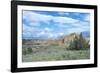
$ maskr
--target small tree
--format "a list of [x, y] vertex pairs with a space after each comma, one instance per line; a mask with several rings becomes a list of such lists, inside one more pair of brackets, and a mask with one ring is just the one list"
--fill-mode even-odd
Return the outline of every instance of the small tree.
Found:
[[75, 35], [75, 39], [74, 37], [73, 41], [70, 42], [69, 49], [74, 50], [76, 50], [80, 49], [79, 46], [79, 41], [77, 37]]
[[30, 48], [27, 49], [28, 53], [32, 53], [32, 48], [28, 47]]
[[88, 40], [87, 42], [85, 38], [84, 39], [81, 32], [79, 36], [80, 37], [79, 40], [80, 41], [81, 49], [85, 49], [89, 48]]

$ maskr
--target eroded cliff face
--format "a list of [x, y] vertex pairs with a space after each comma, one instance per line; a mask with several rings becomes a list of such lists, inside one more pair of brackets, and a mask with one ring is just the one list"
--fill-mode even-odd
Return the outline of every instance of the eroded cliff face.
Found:
[[82, 33], [73, 33], [68, 35], [67, 35], [62, 38], [55, 41], [56, 40], [52, 40], [50, 43], [48, 40], [49, 45], [52, 44], [57, 44], [58, 46], [62, 46], [68, 48], [74, 47], [77, 48], [89, 48], [89, 40], [86, 40], [82, 35]]

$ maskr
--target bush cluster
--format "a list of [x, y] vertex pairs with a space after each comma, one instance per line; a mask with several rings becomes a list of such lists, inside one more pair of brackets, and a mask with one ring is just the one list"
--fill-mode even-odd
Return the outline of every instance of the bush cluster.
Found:
[[24, 52], [21, 52], [25, 55], [31, 53], [32, 53], [32, 48], [28, 47], [30, 48], [23, 48], [22, 51]]
[[70, 41], [70, 45], [69, 45], [68, 49], [73, 50], [79, 50], [82, 49], [80, 50], [85, 49], [89, 48], [89, 44], [86, 40], [85, 38], [84, 40], [84, 36], [83, 38], [82, 33], [80, 33], [79, 37], [75, 36], [76, 37], [72, 40], [74, 41]]

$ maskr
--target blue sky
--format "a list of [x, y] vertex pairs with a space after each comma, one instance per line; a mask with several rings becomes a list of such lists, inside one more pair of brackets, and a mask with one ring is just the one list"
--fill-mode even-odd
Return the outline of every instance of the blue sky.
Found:
[[71, 33], [72, 33], [76, 32], [74, 33], [86, 32], [90, 32], [90, 15], [89, 13], [85, 13], [69, 12], [60, 12], [56, 11], [58, 12], [48, 11], [31, 11], [23, 10], [23, 15], [22, 20], [23, 30], [22, 34], [24, 39], [57, 39], [59, 37], [67, 35]]

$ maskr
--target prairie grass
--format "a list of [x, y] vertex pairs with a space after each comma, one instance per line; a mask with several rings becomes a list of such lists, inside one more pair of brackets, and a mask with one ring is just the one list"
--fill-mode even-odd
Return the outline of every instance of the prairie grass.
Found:
[[28, 62], [43, 61], [52, 61], [67, 60], [74, 60], [89, 59], [90, 57], [90, 50], [89, 49], [85, 50], [68, 50], [59, 46], [50, 46], [46, 48], [39, 48], [39, 50], [38, 50], [34, 52], [34, 51], [30, 53], [26, 54], [23, 54], [22, 57], [22, 61], [24, 62]]

